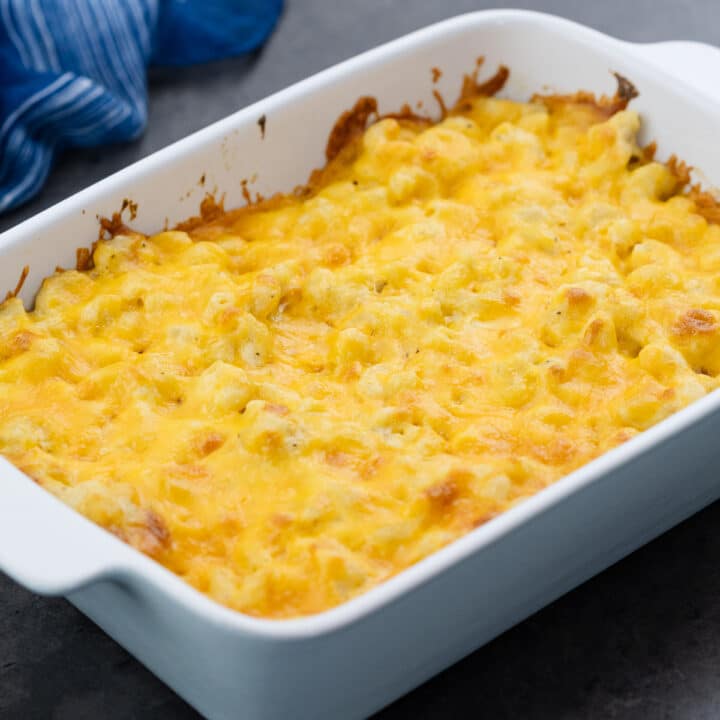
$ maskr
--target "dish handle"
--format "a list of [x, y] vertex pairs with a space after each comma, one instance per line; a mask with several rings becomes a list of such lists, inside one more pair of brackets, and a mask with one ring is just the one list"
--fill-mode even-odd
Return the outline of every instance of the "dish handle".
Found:
[[708, 96], [720, 101], [720, 85], [717, 80], [720, 75], [720, 49], [711, 45], [692, 41], [669, 41], [647, 44], [625, 43], [632, 52], [657, 66], [667, 73], [676, 77]]
[[96, 526], [37, 485], [24, 474], [0, 456], [0, 569], [13, 579], [34, 592], [50, 595], [66, 595], [88, 584], [118, 574], [123, 566], [122, 555], [128, 548], [119, 540]]

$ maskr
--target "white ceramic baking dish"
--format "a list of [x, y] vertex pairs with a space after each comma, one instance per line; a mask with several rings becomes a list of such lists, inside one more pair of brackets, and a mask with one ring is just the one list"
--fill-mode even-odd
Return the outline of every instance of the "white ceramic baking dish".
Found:
[[[720, 496], [719, 460], [720, 394], [713, 394], [595, 461], [361, 597], [320, 615], [289, 621], [259, 621], [219, 606], [161, 567], [55, 500], [8, 463], [0, 459], [0, 569], [35, 592], [64, 595], [197, 709], [211, 718], [359, 718], [372, 713], [599, 571]], [[521, 11], [486, 11], [458, 17], [407, 36], [319, 74], [246, 109], [151, 156], [0, 235], [0, 288], [12, 288], [23, 265], [32, 268], [22, 296], [29, 303], [41, 280], [57, 266], [72, 266], [76, 247], [88, 244], [97, 234], [97, 216], [108, 216], [128, 197], [139, 204], [135, 227], [150, 232], [194, 214], [206, 189], [224, 191], [228, 207], [242, 203], [241, 179], [258, 175], [253, 189], [265, 193], [293, 188], [323, 161], [324, 143], [337, 116], [363, 94], [376, 95], [383, 111], [397, 110], [404, 101], [432, 106], [430, 67], [439, 66], [444, 72], [440, 88], [449, 99], [457, 92], [460, 77], [482, 53], [489, 73], [502, 61], [513, 71], [503, 94], [522, 99], [537, 90], [614, 92], [613, 70], [631, 78], [642, 94], [632, 105], [643, 113], [647, 136], [658, 140], [661, 157], [673, 152], [704, 170], [709, 181], [720, 181], [719, 102], [720, 50], [694, 43], [628, 44], [558, 18]], [[257, 122], [266, 116], [264, 139]]]

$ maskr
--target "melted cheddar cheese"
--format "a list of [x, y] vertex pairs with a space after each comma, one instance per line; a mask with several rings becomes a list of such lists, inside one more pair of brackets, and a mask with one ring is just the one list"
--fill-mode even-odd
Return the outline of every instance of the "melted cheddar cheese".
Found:
[[286, 196], [150, 237], [127, 231], [95, 245], [92, 270], [59, 272], [45, 281], [31, 313], [15, 298], [0, 306], [0, 452], [54, 495], [164, 565], [220, 603], [252, 615], [279, 619], [319, 612], [362, 593], [717, 387], [720, 364], [720, 227], [706, 221], [691, 194], [683, 193], [676, 168], [651, 161], [638, 145], [639, 115], [626, 109], [611, 115], [582, 100], [516, 102], [478, 97], [438, 123], [386, 118], [371, 126], [321, 172], [310, 194]]

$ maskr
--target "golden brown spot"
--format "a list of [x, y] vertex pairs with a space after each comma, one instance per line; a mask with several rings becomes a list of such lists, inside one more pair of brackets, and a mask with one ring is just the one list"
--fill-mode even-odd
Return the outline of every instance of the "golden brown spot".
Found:
[[170, 547], [171, 539], [171, 534], [164, 520], [158, 513], [153, 510], [148, 510], [145, 515], [145, 519], [140, 531], [137, 543], [139, 549], [152, 557], [157, 557]]
[[127, 533], [124, 528], [116, 525], [108, 525], [105, 529], [123, 542], [128, 543], [129, 541]]
[[18, 296], [21, 291], [27, 277], [29, 273], [29, 266], [25, 265], [22, 270], [18, 281], [14, 289], [6, 294], [5, 301], [10, 299]]
[[604, 328], [605, 324], [600, 318], [595, 318], [588, 327], [585, 332], [584, 339], [586, 343], [591, 345], [594, 344], [601, 334]]
[[219, 527], [228, 534], [235, 536], [245, 527], [245, 522], [241, 513], [236, 511], [226, 513], [222, 516], [218, 524]]
[[39, 337], [39, 336], [32, 332], [27, 330], [21, 330], [14, 334], [4, 347], [0, 344], [0, 360], [7, 360], [29, 350], [33, 341]]
[[688, 196], [694, 203], [697, 213], [704, 217], [709, 223], [720, 224], [720, 201], [710, 192], [701, 190], [699, 183], [690, 188]]
[[[122, 212], [126, 206], [119, 212], [112, 213], [111, 218], [101, 217], [98, 218], [99, 222], [98, 240], [107, 239], [111, 239], [119, 235], [131, 232], [122, 219]], [[91, 249], [91, 254], [95, 247], [94, 243]]]
[[35, 333], [27, 330], [21, 330], [13, 337], [10, 343], [10, 348], [17, 353], [23, 352], [29, 349], [34, 339], [38, 337]]
[[271, 454], [281, 450], [284, 446], [284, 437], [280, 432], [272, 431], [268, 431], [263, 433], [260, 439], [260, 446], [265, 454]]
[[293, 522], [294, 518], [292, 514], [280, 512], [277, 512], [272, 515], [271, 520], [273, 524], [281, 528], [289, 526]]
[[353, 463], [353, 455], [339, 451], [330, 451], [325, 453], [325, 462], [330, 465], [337, 467], [345, 467]]
[[630, 158], [628, 165], [628, 170], [633, 170], [648, 164], [654, 160], [657, 149], [657, 143], [654, 140], [647, 145], [640, 149], [639, 153], [633, 153]]
[[710, 334], [716, 331], [717, 327], [714, 315], [708, 311], [703, 309], [691, 309], [681, 316], [672, 327], [673, 333], [680, 336], [692, 336]]
[[34, 468], [24, 460], [23, 454], [15, 454], [6, 449], [3, 454], [7, 460], [8, 460], [39, 486], [44, 486], [44, 478], [38, 475]]
[[520, 295], [517, 290], [511, 289], [504, 289], [503, 292], [503, 299], [505, 303], [511, 306], [515, 306], [519, 304], [521, 299]]
[[473, 74], [469, 75], [464, 75], [459, 101], [466, 101], [474, 97], [491, 97], [498, 93], [505, 85], [510, 75], [509, 68], [501, 64], [493, 76], [484, 82], [478, 82], [477, 75], [482, 63], [482, 58], [478, 58], [479, 61]]
[[76, 249], [76, 269], [79, 271], [86, 271], [92, 269], [93, 265], [91, 249], [82, 247]]
[[376, 98], [364, 96], [358, 99], [353, 108], [341, 114], [330, 133], [326, 148], [326, 157], [328, 162], [332, 161], [339, 153], [353, 141], [359, 138], [363, 133], [371, 116], [377, 115], [378, 107]]
[[288, 415], [290, 411], [288, 407], [282, 404], [270, 403], [266, 403], [264, 408], [266, 411], [279, 416], [283, 416]]
[[225, 441], [224, 435], [216, 432], [212, 432], [200, 439], [198, 446], [197, 444], [198, 453], [202, 458], [210, 454], [222, 446]]
[[448, 109], [445, 103], [444, 99], [438, 90], [433, 90], [432, 93], [438, 103], [440, 110], [440, 118], [445, 119], [448, 114]]
[[226, 325], [232, 322], [241, 312], [238, 307], [233, 306], [224, 308], [218, 317], [221, 325]]
[[266, 117], [264, 114], [258, 119], [257, 123], [260, 129], [261, 135], [261, 139], [265, 139], [266, 121]]
[[540, 95], [536, 94], [532, 96], [531, 102], [539, 102], [545, 104], [551, 111], [564, 105], [572, 104], [585, 105], [596, 111], [599, 117], [607, 119], [618, 112], [626, 109], [630, 101], [639, 95], [638, 91], [630, 81], [617, 73], [614, 73], [617, 83], [616, 93], [611, 98], [604, 95], [598, 98], [592, 93], [585, 91], [581, 91], [571, 94]]
[[453, 505], [459, 495], [459, 489], [457, 483], [451, 479], [446, 479], [440, 483], [428, 487], [425, 491], [426, 496], [430, 502], [432, 511], [442, 511]]
[[569, 306], [581, 306], [587, 304], [593, 297], [583, 289], [578, 287], [572, 287], [567, 290], [566, 295]]
[[464, 75], [461, 91], [458, 100], [453, 109], [455, 112], [462, 111], [469, 111], [472, 106], [468, 101], [476, 97], [489, 97], [493, 96], [503, 88], [509, 78], [510, 72], [506, 66], [500, 65], [494, 75], [490, 78], [482, 83], [478, 81], [479, 72], [484, 63], [484, 56], [479, 56], [476, 60], [474, 69], [472, 73]]
[[213, 222], [225, 214], [224, 205], [224, 196], [217, 201], [213, 194], [207, 193], [201, 202], [200, 207], [200, 215], [192, 217], [176, 225], [175, 229], [183, 231], [191, 231], [207, 223]]
[[657, 141], [652, 141], [642, 149], [641, 163], [646, 164], [653, 161], [655, 157], [657, 150]]
[[430, 503], [431, 511], [437, 513], [441, 513], [455, 504], [461, 496], [471, 476], [471, 472], [463, 468], [456, 468], [447, 473], [443, 481], [431, 486], [424, 491]]
[[329, 265], [334, 267], [344, 265], [350, 262], [352, 258], [351, 252], [344, 244], [336, 243], [329, 246], [325, 251], [324, 256], [325, 262]]
[[430, 125], [433, 123], [432, 119], [414, 112], [409, 104], [405, 103], [401, 106], [400, 111], [384, 114], [378, 119], [394, 119], [402, 124], [406, 124], [420, 126], [425, 126]]
[[486, 523], [490, 520], [494, 518], [497, 514], [496, 512], [488, 512], [481, 515], [474, 517], [471, 521], [470, 525], [473, 529], [478, 527]]
[[120, 213], [124, 212], [126, 209], [129, 210], [130, 218], [131, 221], [136, 219], [137, 215], [138, 207], [137, 203], [127, 198], [125, 198], [122, 203]]
[[432, 67], [431, 70], [432, 77], [432, 81], [433, 83], [437, 83], [442, 76], [443, 74], [441, 70], [437, 67]]
[[531, 450], [533, 455], [545, 463], [552, 465], [556, 465], [564, 463], [571, 459], [576, 451], [575, 445], [572, 441], [565, 438], [556, 438], [547, 443], [537, 444], [532, 446]]
[[618, 85], [616, 91], [615, 98], [619, 101], [624, 103], [623, 110], [627, 105], [628, 103], [639, 96], [639, 92], [632, 82], [623, 76], [616, 72], [612, 73], [615, 77]]
[[691, 168], [684, 161], [680, 160], [674, 153], [668, 160], [666, 164], [667, 168], [676, 179], [678, 191], [685, 187], [690, 182], [691, 174]]
[[252, 198], [248, 188], [248, 180], [244, 178], [241, 182], [241, 190], [243, 197], [248, 205], [252, 205]]
[[621, 429], [615, 436], [615, 440], [617, 444], [621, 444], [631, 439], [635, 436], [636, 432], [628, 429]]

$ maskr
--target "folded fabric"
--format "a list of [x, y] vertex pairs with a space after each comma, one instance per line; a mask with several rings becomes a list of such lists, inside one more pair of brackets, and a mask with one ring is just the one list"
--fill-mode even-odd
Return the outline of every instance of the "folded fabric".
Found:
[[0, 213], [21, 204], [38, 192], [49, 174], [56, 152], [65, 147], [86, 147], [130, 140], [141, 134], [147, 122], [147, 92], [146, 69], [147, 65], [183, 65], [208, 61], [249, 51], [262, 44], [274, 27], [282, 8], [282, 0], [0, 0]]

